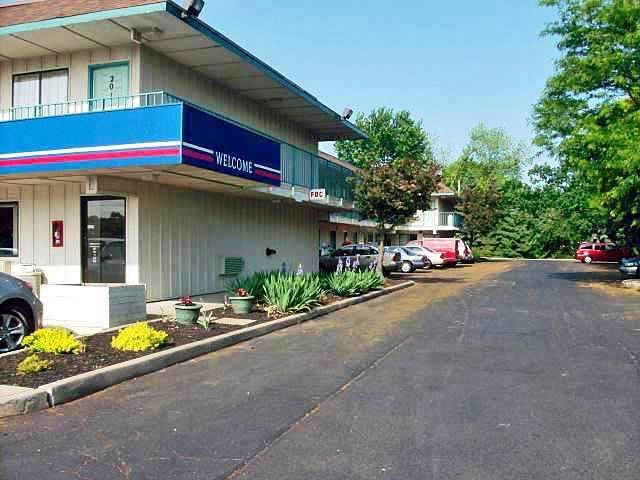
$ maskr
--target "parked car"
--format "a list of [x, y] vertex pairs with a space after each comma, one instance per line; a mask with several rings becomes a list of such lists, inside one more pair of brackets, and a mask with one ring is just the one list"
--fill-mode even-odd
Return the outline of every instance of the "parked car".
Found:
[[23, 339], [41, 326], [42, 316], [42, 304], [32, 291], [32, 287], [26, 282], [5, 273], [0, 273], [0, 354], [20, 348]]
[[[365, 269], [378, 260], [378, 249], [372, 245], [364, 244], [353, 244], [340, 247], [327, 254], [320, 257], [320, 270], [324, 272], [335, 272], [341, 258], [344, 266], [348, 261], [351, 265], [357, 259], [361, 269]], [[386, 275], [392, 272], [399, 270], [400, 264], [400, 253], [389, 253], [385, 252], [383, 259], [383, 271]]]
[[396, 246], [385, 246], [385, 253], [400, 253], [400, 271], [404, 273], [411, 273], [417, 269], [428, 268], [430, 267], [430, 262], [426, 256], [412, 251], [406, 247]]
[[462, 260], [458, 256], [458, 245], [461, 240], [454, 238], [424, 238], [421, 240], [416, 240], [408, 242], [406, 246], [422, 246], [443, 254], [444, 266], [454, 266]]
[[619, 267], [619, 271], [625, 276], [640, 278], [640, 256], [636, 257], [630, 258], [625, 258], [621, 260]]
[[575, 259], [584, 263], [589, 264], [593, 262], [619, 262], [624, 258], [629, 256], [630, 252], [628, 249], [619, 247], [612, 243], [582, 242], [584, 243], [579, 244], [575, 254]]
[[444, 259], [444, 254], [434, 251], [426, 247], [418, 246], [408, 246], [403, 247], [417, 254], [426, 256], [429, 262], [430, 266], [424, 268], [431, 268], [431, 266], [435, 266], [440, 267], [445, 264]]

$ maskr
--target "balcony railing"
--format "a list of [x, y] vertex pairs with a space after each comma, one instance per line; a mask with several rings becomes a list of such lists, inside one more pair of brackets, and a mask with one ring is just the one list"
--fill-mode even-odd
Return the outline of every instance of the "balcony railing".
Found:
[[460, 214], [456, 212], [439, 212], [439, 217], [438, 226], [454, 227], [458, 228], [462, 226], [462, 218]]
[[102, 111], [136, 108], [169, 104], [174, 104], [184, 102], [180, 99], [166, 92], [153, 92], [148, 93], [118, 97], [77, 100], [51, 104], [24, 106], [18, 106], [2, 110], [0, 110], [0, 121], [8, 121], [75, 114]]
[[287, 184], [303, 186], [309, 189], [325, 188], [328, 195], [335, 198], [342, 198], [348, 201], [353, 201], [353, 187], [348, 179], [355, 176], [354, 172], [340, 165], [291, 145], [283, 143], [281, 147], [282, 173], [282, 181]]
[[[191, 105], [243, 128], [250, 130], [260, 135], [267, 136], [263, 133], [195, 104], [191, 103], [172, 94], [160, 91], [119, 97], [77, 100], [43, 105], [19, 106], [0, 110], [0, 122], [31, 119], [36, 118], [136, 108], [183, 103]], [[348, 178], [355, 175], [351, 170], [320, 157], [312, 153], [276, 139], [271, 138], [281, 144], [281, 158], [282, 182], [286, 184], [304, 187], [310, 189], [325, 188], [329, 196], [336, 198], [341, 198], [347, 201], [353, 201], [353, 190]]]

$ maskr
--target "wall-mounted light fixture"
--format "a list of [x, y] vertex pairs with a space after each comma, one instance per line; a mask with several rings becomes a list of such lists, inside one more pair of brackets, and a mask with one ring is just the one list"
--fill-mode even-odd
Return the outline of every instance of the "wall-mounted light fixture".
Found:
[[353, 114], [353, 109], [349, 108], [345, 108], [342, 113], [342, 116], [341, 116], [343, 120], [349, 120]]
[[204, 0], [184, 0], [183, 4], [184, 13], [183, 11], [182, 16], [184, 18], [191, 16], [197, 18], [203, 10], [205, 4]]
[[265, 251], [266, 256], [269, 257], [277, 254], [277, 251], [268, 247], [267, 247]]

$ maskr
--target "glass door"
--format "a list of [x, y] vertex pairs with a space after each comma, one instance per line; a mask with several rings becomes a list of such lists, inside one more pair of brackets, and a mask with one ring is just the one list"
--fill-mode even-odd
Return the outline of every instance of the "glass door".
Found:
[[81, 199], [82, 229], [83, 234], [82, 243], [82, 258], [83, 282], [103, 284], [108, 283], [126, 283], [126, 202], [124, 198], [112, 197], [86, 197]]

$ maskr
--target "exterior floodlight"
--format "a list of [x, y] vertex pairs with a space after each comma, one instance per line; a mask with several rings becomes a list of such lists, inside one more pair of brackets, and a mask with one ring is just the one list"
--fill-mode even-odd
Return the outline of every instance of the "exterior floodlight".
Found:
[[183, 7], [184, 11], [182, 15], [184, 17], [190, 16], [197, 17], [199, 16], [203, 9], [205, 4], [204, 0], [185, 0], [183, 3]]
[[351, 117], [353, 113], [353, 110], [350, 108], [345, 108], [342, 114], [342, 119], [347, 120], [349, 120]]

